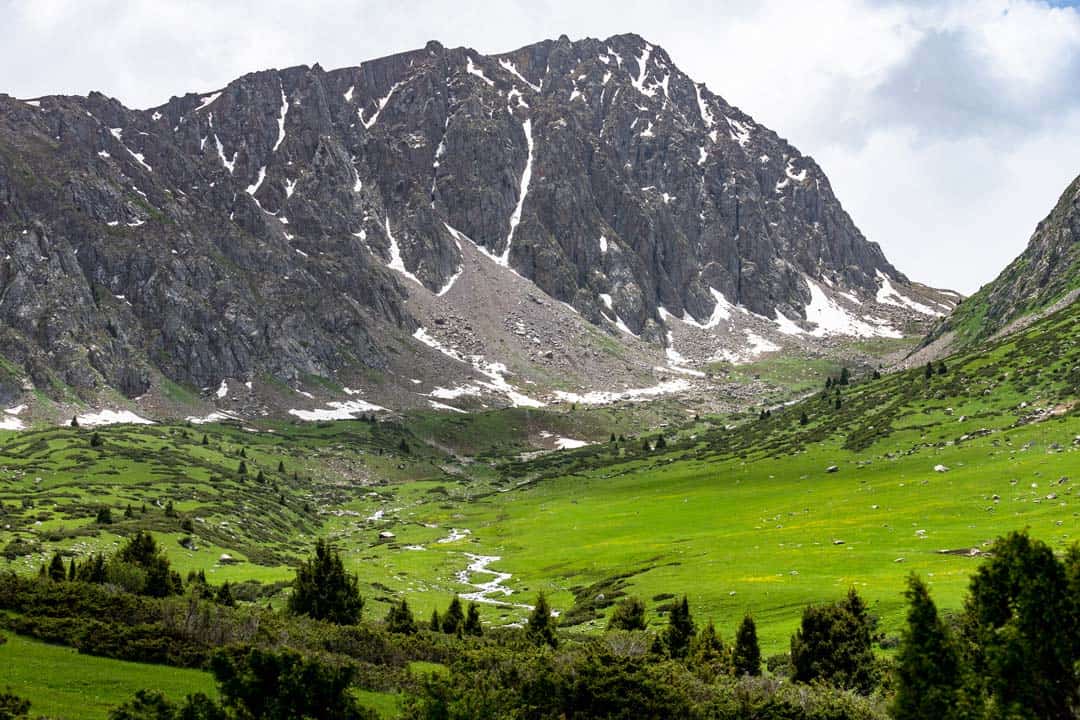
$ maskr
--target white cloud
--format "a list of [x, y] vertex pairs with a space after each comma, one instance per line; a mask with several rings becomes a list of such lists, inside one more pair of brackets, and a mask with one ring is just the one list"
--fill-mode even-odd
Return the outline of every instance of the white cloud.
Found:
[[1080, 166], [1074, 147], [1080, 107], [1080, 13], [1039, 0], [945, 0], [941, 2], [902, 2], [898, 0], [732, 0], [726, 3], [617, 1], [589, 2], [487, 2], [419, 0], [406, 4], [377, 0], [281, 0], [161, 2], [157, 0], [0, 0], [6, 28], [0, 63], [8, 71], [0, 90], [24, 98], [52, 92], [81, 93], [96, 88], [136, 108], [157, 105], [175, 94], [213, 90], [248, 71], [318, 62], [329, 69], [420, 46], [430, 39], [494, 53], [565, 33], [574, 38], [636, 32], [664, 47], [683, 70], [817, 158], [858, 225], [910, 277], [969, 291], [991, 278], [1016, 254]]

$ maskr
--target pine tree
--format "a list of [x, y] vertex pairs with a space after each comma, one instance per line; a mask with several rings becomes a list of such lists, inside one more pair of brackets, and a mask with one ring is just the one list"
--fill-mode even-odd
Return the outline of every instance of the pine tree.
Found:
[[103, 440], [100, 434], [96, 432], [94, 432], [91, 437], [90, 442], [90, 446], [93, 448], [100, 448], [103, 444]]
[[841, 371], [838, 383], [842, 386], [848, 386], [850, 379], [849, 370], [845, 367], [841, 369]]
[[446, 612], [442, 617], [442, 633], [454, 635], [461, 633], [464, 620], [464, 615], [459, 597], [455, 595], [451, 601]]
[[227, 580], [218, 590], [215, 598], [217, 603], [223, 606], [230, 607], [235, 607], [235, 600], [232, 594], [230, 585]]
[[437, 609], [433, 609], [431, 617], [429, 621], [429, 629], [433, 632], [441, 632], [441, 623], [440, 618], [438, 614]]
[[611, 433], [610, 438], [610, 443], [616, 443], [617, 441], [616, 435], [613, 433]]
[[279, 460], [277, 471], [279, 473], [283, 474], [286, 472], [285, 467], [283, 461]]
[[801, 412], [799, 421], [800, 425], [804, 426], [808, 424], [809, 420], [808, 416], [805, 411]]
[[327, 541], [321, 539], [316, 542], [314, 555], [299, 565], [287, 605], [290, 615], [304, 615], [342, 625], [352, 625], [359, 621], [364, 604], [364, 600], [359, 593], [357, 576], [346, 571], [340, 555]]
[[674, 658], [682, 658], [686, 656], [695, 633], [695, 629], [688, 605], [687, 595], [683, 595], [681, 601], [675, 604], [669, 613], [668, 624], [665, 633], [665, 642], [669, 655]]
[[761, 674], [761, 655], [756, 632], [756, 625], [750, 614], [746, 614], [737, 630], [733, 658], [735, 673], [740, 676], [745, 675], [757, 676]]
[[209, 445], [208, 437], [205, 433], [202, 437], [201, 443], [204, 447]]
[[75, 428], [79, 428], [80, 426], [78, 420], [76, 416], [73, 416], [70, 422], [70, 427]]
[[165, 517], [176, 518], [177, 514], [174, 507], [173, 501], [169, 500], [166, 504], [164, 511]]
[[470, 602], [468, 608], [464, 625], [464, 634], [477, 637], [484, 635], [478, 606], [475, 602]]
[[126, 507], [124, 513], [124, 519], [130, 519], [134, 517], [134, 512], [129, 502]]
[[77, 566], [74, 557], [70, 562], [68, 569], [67, 578], [68, 581], [75, 581], [77, 578]]
[[645, 604], [640, 598], [631, 596], [623, 599], [616, 605], [607, 626], [607, 630], [622, 630], [633, 631], [646, 629]]
[[399, 443], [398, 450], [403, 454], [410, 454], [411, 450], [409, 445], [405, 438], [402, 438]]
[[647, 439], [643, 441], [642, 450], [643, 452], [647, 453], [651, 452], [652, 448], [648, 440]]
[[928, 361], [924, 369], [924, 374], [926, 379], [930, 379], [932, 376], [934, 371], [931, 362]]
[[417, 627], [415, 619], [406, 599], [403, 596], [400, 602], [391, 606], [386, 617], [387, 630], [392, 633], [411, 635], [417, 633]]
[[727, 671], [727, 654], [722, 640], [716, 630], [711, 619], [692, 641], [689, 653], [695, 665], [707, 667], [711, 672]]
[[242, 476], [246, 476], [248, 471], [246, 462], [242, 460], [239, 464], [238, 469], [238, 475]]
[[96, 514], [95, 523], [104, 525], [112, 524], [113, 520], [111, 510], [108, 506], [104, 506], [99, 508]]
[[260, 469], [256, 477], [256, 482], [260, 484], [265, 484], [266, 480], [263, 471]]
[[878, 380], [881, 378], [881, 374], [879, 370], [875, 369], [873, 373], [872, 377], [874, 380]]
[[939, 616], [925, 584], [916, 575], [910, 575], [906, 595], [909, 603], [908, 622], [896, 659], [896, 692], [891, 709], [891, 716], [896, 720], [920, 720], [924, 718], [954, 718], [963, 683], [961, 660], [958, 650], [946, 626]]
[[825, 386], [826, 390], [827, 390], [831, 389], [833, 385], [833, 381], [831, 376], [828, 376], [826, 380]]
[[841, 398], [837, 397], [835, 400], [835, 409], [839, 411], [842, 407], [842, 402]]
[[242, 447], [240, 450], [239, 454], [241, 458], [247, 458], [246, 448]]
[[61, 582], [65, 580], [67, 576], [67, 572], [62, 558], [59, 553], [54, 553], [48, 568], [47, 574], [49, 579], [56, 582]]
[[868, 695], [876, 682], [874, 657], [871, 644], [870, 619], [864, 603], [853, 588], [844, 600], [833, 604], [805, 607], [800, 627], [791, 640], [791, 662], [795, 671], [793, 679], [803, 682], [811, 682], [819, 679], [845, 689], [852, 689]]
[[540, 592], [537, 598], [536, 604], [527, 622], [526, 631], [527, 637], [537, 645], [547, 645], [553, 648], [557, 647], [558, 641], [555, 630], [556, 621], [552, 616], [551, 609], [544, 593]]
[[665, 438], [663, 435], [659, 435], [657, 440], [655, 444], [655, 450], [662, 450], [667, 448], [667, 443]]
[[937, 371], [937, 375], [943, 375], [947, 374], [947, 369], [946, 365], [943, 360], [939, 365]]

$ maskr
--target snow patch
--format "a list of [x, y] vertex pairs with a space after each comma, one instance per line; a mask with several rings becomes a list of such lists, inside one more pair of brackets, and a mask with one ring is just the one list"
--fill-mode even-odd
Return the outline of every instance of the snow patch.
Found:
[[690, 389], [691, 385], [686, 379], [676, 379], [662, 382], [652, 387], [630, 389], [619, 391], [594, 391], [582, 394], [560, 391], [554, 393], [557, 399], [563, 402], [591, 405], [603, 405], [621, 401], [638, 402], [660, 396], [684, 391]]
[[483, 81], [490, 86], [494, 86], [494, 81], [488, 78], [479, 67], [474, 64], [471, 57], [467, 57], [466, 71], [470, 74], [480, 78]]
[[370, 120], [365, 121], [363, 117], [363, 110], [358, 108], [358, 117], [366, 129], [370, 129], [376, 122], [381, 112], [386, 106], [393, 94], [401, 85], [405, 84], [405, 81], [400, 81], [392, 86], [389, 90], [386, 96], [378, 100], [376, 111]]
[[106, 409], [98, 412], [77, 416], [77, 421], [80, 426], [85, 427], [89, 427], [119, 424], [134, 424], [147, 425], [154, 424], [153, 421], [143, 418], [132, 412], [127, 410], [115, 411], [110, 409]]
[[389, 218], [385, 218], [385, 224], [386, 234], [390, 243], [390, 260], [388, 264], [389, 268], [398, 272], [408, 279], [412, 280], [423, 287], [423, 283], [412, 273], [406, 269], [397, 240], [392, 234], [390, 226]]
[[944, 315], [942, 311], [914, 300], [900, 293], [891, 283], [889, 278], [879, 270], [875, 270], [876, 275], [881, 284], [876, 296], [877, 302], [913, 310], [924, 315], [938, 317]]
[[284, 140], [286, 136], [285, 125], [286, 116], [289, 109], [289, 104], [282, 86], [281, 91], [281, 96], [282, 104], [278, 121], [278, 136], [271, 152], [276, 152], [278, 148]]
[[542, 85], [536, 85], [523, 76], [517, 69], [514, 63], [505, 59], [499, 61], [499, 65], [505, 70], [509, 72], [531, 88], [537, 93], [541, 92]]
[[287, 412], [305, 421], [353, 420], [356, 413], [379, 411], [386, 410], [382, 407], [362, 400], [350, 400], [348, 401], [330, 401], [326, 409], [306, 410], [291, 409]]
[[642, 94], [650, 98], [655, 96], [656, 92], [655, 88], [649, 88], [645, 87], [645, 82], [647, 74], [647, 65], [653, 48], [650, 44], [645, 43], [641, 54], [637, 59], [639, 74], [637, 78], [631, 78], [631, 85]]
[[528, 192], [532, 171], [534, 144], [532, 134], [531, 118], [526, 118], [523, 122], [523, 130], [526, 138], [528, 154], [525, 167], [521, 177], [518, 202], [510, 218], [510, 227], [503, 253], [496, 258], [497, 262], [504, 267], [509, 267], [509, 260], [511, 245], [515, 231], [520, 221], [524, 203]]
[[229, 391], [228, 388], [227, 380], [223, 379], [219, 387], [216, 392], [216, 397], [219, 399], [223, 399], [227, 397]]
[[[514, 407], [544, 407], [544, 403], [520, 393], [506, 380], [507, 368], [503, 363], [489, 362], [481, 355], [472, 355], [466, 356], [454, 349], [446, 346], [427, 332], [424, 328], [419, 328], [414, 332], [413, 337], [422, 343], [457, 361], [469, 365], [480, 374], [488, 378], [488, 382], [478, 383], [482, 387], [494, 392], [505, 395]], [[443, 394], [435, 396], [441, 399], [453, 399]]]
[[863, 337], [885, 337], [900, 338], [903, 334], [883, 323], [874, 325], [859, 319], [854, 316], [828, 296], [818, 283], [804, 275], [804, 279], [811, 293], [811, 303], [805, 307], [806, 319], [817, 326], [810, 334], [819, 337], [835, 334]]
[[201, 104], [195, 108], [195, 112], [203, 110], [213, 103], [223, 94], [219, 91], [200, 98]]
[[245, 192], [251, 196], [255, 195], [265, 178], [266, 172], [266, 166], [262, 166], [259, 171], [256, 181], [246, 188]]

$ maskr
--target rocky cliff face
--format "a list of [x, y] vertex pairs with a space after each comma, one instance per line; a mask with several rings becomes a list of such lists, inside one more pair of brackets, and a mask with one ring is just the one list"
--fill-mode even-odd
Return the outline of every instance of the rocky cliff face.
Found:
[[982, 340], [1021, 329], [1040, 317], [1074, 301], [1080, 287], [1080, 176], [1068, 186], [1051, 212], [1035, 229], [1024, 252], [1005, 268], [998, 277], [962, 303], [933, 329], [923, 345], [937, 348], [938, 352], [962, 349]]
[[442, 297], [463, 273], [466, 246], [525, 279], [593, 324], [666, 345], [672, 318], [703, 326], [733, 306], [797, 332], [813, 330], [821, 321], [807, 315], [817, 293], [838, 291], [857, 305], [888, 292], [948, 309], [949, 299], [908, 282], [854, 226], [816, 162], [677, 69], [665, 51], [632, 34], [603, 39], [546, 41], [494, 57], [438, 45], [328, 72], [317, 65], [252, 73], [216, 92], [175, 98], [157, 108], [135, 111], [99, 94], [20, 100], [0, 95], [0, 403], [19, 396], [28, 380], [55, 398], [114, 389], [130, 399], [144, 394], [160, 376], [187, 388], [215, 388], [222, 379], [275, 378], [293, 385], [308, 376], [332, 376], [346, 368], [378, 373], [396, 366], [389, 338], [409, 339], [420, 323], [405, 301], [411, 295]]

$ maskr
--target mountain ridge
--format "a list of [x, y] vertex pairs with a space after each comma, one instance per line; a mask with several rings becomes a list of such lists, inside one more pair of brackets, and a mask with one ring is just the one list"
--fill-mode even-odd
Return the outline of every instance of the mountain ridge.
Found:
[[[944, 313], [951, 299], [906, 280], [854, 226], [815, 161], [679, 71], [665, 51], [634, 34], [603, 40], [550, 40], [492, 56], [437, 44], [336, 70], [304, 66], [246, 74], [218, 91], [174, 97], [158, 107], [135, 112], [99, 93], [0, 102], [0, 236], [9, 252], [0, 277], [0, 310], [12, 365], [25, 368], [33, 387], [52, 388], [51, 395], [84, 397], [111, 387], [134, 399], [165, 379], [207, 392], [229, 377], [250, 383], [260, 374], [296, 386], [309, 377], [397, 372], [395, 357], [423, 325], [408, 307], [420, 284], [436, 298], [449, 292], [464, 268], [463, 241], [617, 338], [672, 348], [672, 325], [704, 326], [733, 308], [775, 324], [789, 336], [822, 328], [807, 312], [822, 296], [856, 318], [864, 301], [880, 315], [885, 282], [914, 305]], [[28, 386], [9, 380], [4, 395], [14, 401]], [[877, 316], [869, 331], [889, 325]]]

